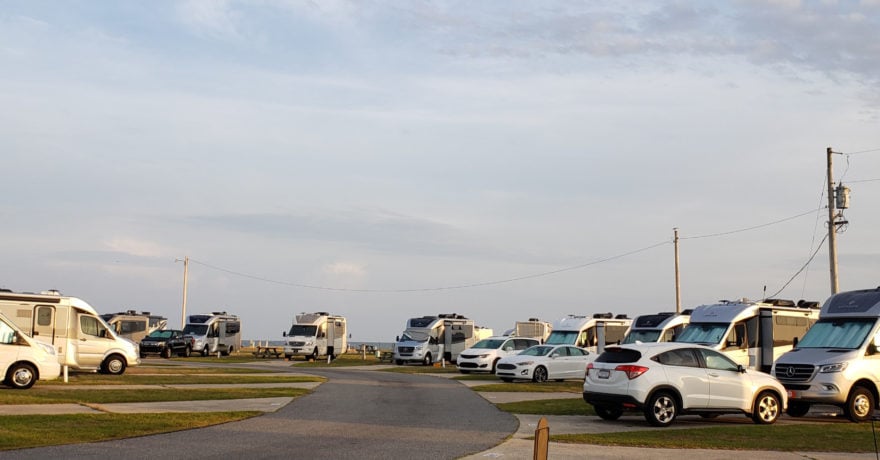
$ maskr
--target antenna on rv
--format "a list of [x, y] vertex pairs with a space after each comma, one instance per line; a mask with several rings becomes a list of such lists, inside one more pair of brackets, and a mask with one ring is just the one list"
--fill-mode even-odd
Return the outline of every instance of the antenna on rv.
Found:
[[763, 288], [763, 293], [762, 298], [765, 299], [767, 298], [767, 294], [766, 296], [767, 291], [767, 287], [765, 284]]

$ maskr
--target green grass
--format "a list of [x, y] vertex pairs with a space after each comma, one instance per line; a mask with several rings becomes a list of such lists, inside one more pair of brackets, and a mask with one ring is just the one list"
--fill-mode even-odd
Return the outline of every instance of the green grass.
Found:
[[578, 443], [601, 445], [652, 448], [691, 449], [707, 449], [762, 450], [792, 452], [874, 452], [873, 434], [871, 424], [839, 423], [824, 424], [773, 425], [769, 426], [750, 425], [679, 429], [668, 429], [595, 434], [579, 434], [551, 435], [550, 440], [555, 442]]
[[539, 393], [556, 392], [583, 393], [583, 381], [564, 381], [562, 382], [549, 382], [541, 383], [523, 382], [501, 383], [482, 385], [471, 387], [473, 391], [498, 392], [534, 392]]
[[112, 390], [67, 390], [35, 387], [26, 391], [6, 390], [0, 392], [0, 405], [76, 403], [81, 404], [94, 404], [111, 403], [206, 400], [260, 398], [279, 397], [296, 397], [308, 393], [309, 390], [293, 388], [200, 388], [196, 390], [183, 390], [175, 388], [163, 388], [130, 390], [126, 389]]
[[311, 382], [325, 381], [325, 378], [314, 376], [302, 376], [292, 375], [288, 376], [276, 375], [234, 375], [200, 374], [190, 375], [182, 373], [179, 374], [145, 375], [131, 375], [111, 376], [91, 374], [82, 374], [69, 378], [69, 383], [65, 383], [61, 380], [40, 382], [33, 388], [46, 387], [62, 387], [66, 385], [158, 385], [181, 384], [237, 384], [262, 383]]
[[[0, 450], [18, 449], [32, 447], [90, 442], [125, 438], [190, 429], [197, 428], [249, 418], [260, 414], [260, 412], [218, 412], [216, 413], [176, 413], [170, 416], [166, 414], [103, 414], [6, 416], [0, 417]], [[108, 452], [108, 456], [113, 457], [112, 453]]]
[[525, 401], [495, 404], [499, 409], [507, 412], [519, 414], [556, 415], [573, 415], [596, 416], [592, 406], [586, 403], [581, 399], [548, 399], [544, 400]]

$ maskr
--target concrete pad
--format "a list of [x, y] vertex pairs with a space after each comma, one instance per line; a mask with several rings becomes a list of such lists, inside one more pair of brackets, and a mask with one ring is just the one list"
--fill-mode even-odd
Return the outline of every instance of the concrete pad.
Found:
[[97, 414], [101, 412], [89, 407], [77, 404], [38, 404], [16, 405], [0, 405], [0, 415], [52, 415], [75, 414], [88, 414], [92, 413]]
[[286, 397], [276, 398], [230, 399], [218, 400], [162, 402], [97, 404], [91, 405], [96, 409], [111, 413], [149, 413], [172, 412], [210, 412], [245, 411], [274, 412], [291, 402], [294, 398]]

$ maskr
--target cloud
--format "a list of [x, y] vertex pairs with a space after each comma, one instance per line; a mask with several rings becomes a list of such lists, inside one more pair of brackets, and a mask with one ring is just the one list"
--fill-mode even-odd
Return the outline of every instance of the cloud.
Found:
[[323, 267], [322, 272], [327, 275], [346, 276], [357, 278], [363, 278], [366, 274], [365, 265], [352, 262], [339, 261], [327, 264]]

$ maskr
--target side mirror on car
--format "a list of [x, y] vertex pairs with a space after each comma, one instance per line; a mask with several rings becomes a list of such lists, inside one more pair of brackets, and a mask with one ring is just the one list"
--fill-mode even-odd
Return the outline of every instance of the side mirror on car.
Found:
[[741, 364], [738, 364], [737, 367], [737, 371], [740, 373], [744, 373], [746, 372], [746, 368]]

